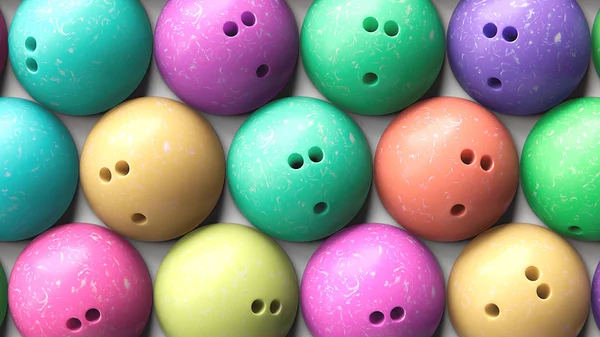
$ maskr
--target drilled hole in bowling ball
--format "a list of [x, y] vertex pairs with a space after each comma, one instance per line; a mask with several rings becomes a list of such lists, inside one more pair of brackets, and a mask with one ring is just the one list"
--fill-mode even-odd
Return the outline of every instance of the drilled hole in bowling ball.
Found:
[[469, 149], [464, 149], [461, 153], [460, 158], [461, 156], [461, 160], [464, 164], [468, 165], [472, 164], [475, 160], [475, 154], [473, 150]]
[[35, 51], [37, 48], [37, 43], [36, 39], [32, 37], [28, 37], [25, 42], [26, 49], [31, 52]]
[[505, 40], [509, 42], [513, 42], [517, 40], [518, 36], [518, 32], [516, 28], [511, 26], [509, 26], [503, 29], [502, 35]]
[[405, 315], [405, 310], [401, 307], [397, 307], [393, 308], [390, 314], [391, 319], [395, 321], [399, 321], [404, 319]]
[[542, 284], [538, 286], [536, 290], [537, 295], [540, 299], [544, 300], [548, 299], [551, 295], [551, 290], [549, 285], [545, 284]]
[[69, 318], [71, 319], [67, 320], [66, 325], [67, 329], [74, 331], [81, 329], [82, 325], [82, 323], [79, 319], [75, 318]]
[[466, 212], [466, 208], [464, 205], [460, 204], [455, 204], [451, 209], [450, 213], [454, 216], [461, 216], [465, 214]]
[[397, 23], [393, 21], [387, 21], [384, 26], [384, 30], [387, 35], [391, 37], [398, 35], [399, 31], [399, 27]]
[[269, 73], [270, 72], [270, 68], [269, 65], [265, 64], [262, 64], [257, 68], [256, 73], [257, 77], [262, 78], [266, 77]]
[[237, 35], [239, 31], [238, 25], [234, 22], [232, 21], [228, 21], [230, 22], [226, 22], [223, 27], [224, 34], [230, 37], [233, 37]]
[[363, 77], [363, 82], [368, 85], [373, 85], [377, 84], [378, 80], [378, 76], [374, 73], [366, 73]]
[[282, 308], [281, 302], [278, 300], [273, 300], [270, 305], [270, 312], [273, 314], [279, 314]]
[[569, 232], [576, 235], [579, 235], [583, 233], [583, 231], [580, 227], [576, 226], [569, 226], [568, 229]]
[[251, 12], [247, 11], [241, 14], [241, 20], [244, 25], [249, 27], [255, 25], [256, 21], [256, 16]]
[[144, 214], [138, 213], [136, 213], [131, 216], [132, 223], [133, 222], [138, 225], [142, 225], [146, 224], [147, 220], [147, 218]]
[[314, 147], [310, 148], [308, 153], [309, 155], [309, 159], [313, 162], [317, 163], [322, 161], [324, 156], [324, 154], [321, 148], [317, 147]]
[[31, 58], [28, 58], [26, 61], [26, 66], [28, 70], [32, 73], [35, 73], [39, 70], [37, 61]]
[[376, 312], [371, 313], [369, 317], [369, 321], [374, 325], [379, 325], [383, 323], [384, 319], [385, 318], [383, 313], [379, 311], [374, 311]]
[[288, 162], [289, 166], [293, 169], [299, 169], [303, 166], [304, 162], [304, 161], [303, 157], [299, 154], [297, 153], [293, 153], [295, 154], [291, 154], [288, 158]]
[[368, 32], [375, 32], [378, 28], [378, 22], [375, 18], [371, 17], [367, 17], [363, 22], [363, 28]]
[[497, 27], [495, 24], [491, 23], [487, 23], [483, 28], [483, 34], [488, 38], [492, 38], [496, 36], [497, 32]]
[[499, 315], [500, 314], [500, 310], [498, 306], [497, 305], [493, 303], [490, 303], [485, 306], [485, 312], [488, 317], [493, 318], [497, 318]]
[[488, 86], [493, 89], [496, 90], [500, 90], [502, 87], [502, 83], [499, 78], [492, 77], [487, 80], [487, 82]]
[[110, 182], [112, 178], [112, 175], [111, 170], [105, 167], [101, 169], [99, 173], [99, 176], [102, 182], [106, 183]]
[[315, 205], [313, 210], [315, 214], [319, 214], [317, 215], [323, 214], [327, 211], [328, 207], [328, 204], [324, 202], [320, 202]]
[[85, 315], [86, 320], [90, 322], [95, 322], [99, 320], [101, 316], [100, 312], [98, 309], [92, 308], [87, 311]]
[[527, 279], [531, 281], [536, 281], [538, 280], [540, 276], [540, 272], [538, 268], [534, 266], [530, 266], [526, 268], [525, 273]]
[[129, 164], [125, 161], [120, 161], [115, 165], [115, 169], [118, 174], [122, 176], [126, 176], [130, 172], [130, 168]]
[[494, 165], [493, 159], [488, 155], [483, 155], [480, 161], [480, 165], [483, 170], [486, 171], [491, 171]]
[[265, 304], [262, 300], [258, 299], [256, 300], [254, 300], [251, 305], [251, 309], [253, 313], [258, 315], [263, 313], [265, 309]]

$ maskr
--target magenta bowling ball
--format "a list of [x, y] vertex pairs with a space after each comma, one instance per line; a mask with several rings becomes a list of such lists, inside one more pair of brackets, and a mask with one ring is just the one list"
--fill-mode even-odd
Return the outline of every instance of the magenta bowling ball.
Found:
[[496, 112], [511, 115], [531, 115], [547, 111], [565, 100], [577, 87], [583, 78], [589, 65], [591, 47], [589, 26], [583, 11], [575, 0], [462, 0], [455, 9], [451, 17], [447, 34], [447, 46], [449, 63], [456, 78], [462, 87], [474, 100]]
[[8, 34], [7, 27], [6, 23], [2, 14], [2, 12], [0, 12], [0, 73], [2, 73], [6, 65], [8, 54]]
[[442, 319], [445, 303], [445, 283], [442, 271], [434, 255], [424, 244], [407, 231], [390, 225], [369, 223], [345, 228], [327, 239], [310, 258], [301, 282], [301, 308], [306, 323], [313, 337], [432, 337]]
[[237, 115], [253, 111], [272, 100], [285, 86], [294, 72], [299, 50], [299, 34], [294, 15], [285, 1], [261, 0], [171, 0], [166, 3], [157, 21], [155, 32], [155, 56], [159, 71], [167, 85], [180, 99], [192, 107], [206, 113], [220, 115]]
[[15, 324], [22, 337], [55, 337], [74, 336], [99, 337], [139, 337], [143, 332], [150, 316], [152, 305], [152, 283], [149, 272], [140, 254], [128, 241], [105, 227], [81, 223], [57, 226], [41, 234], [32, 241], [18, 257], [10, 275], [9, 286], [9, 309]]

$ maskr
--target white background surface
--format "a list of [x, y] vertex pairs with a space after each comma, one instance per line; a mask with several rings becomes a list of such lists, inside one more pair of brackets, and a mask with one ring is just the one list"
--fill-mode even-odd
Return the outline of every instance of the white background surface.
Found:
[[[221, 140], [224, 150], [228, 150], [234, 134], [247, 116], [217, 116], [205, 115], [216, 130]], [[351, 115], [365, 132], [373, 152], [381, 135], [385, 128], [395, 115], [383, 116], [367, 116]], [[213, 213], [205, 223], [228, 222], [247, 224], [245, 219], [236, 208], [226, 186], [219, 204]], [[174, 242], [152, 243], [134, 242], [133, 243], [143, 256], [154, 279], [161, 261]], [[467, 242], [437, 243], [425, 241], [435, 254], [443, 269], [446, 280], [455, 259]], [[308, 243], [279, 242], [291, 258], [300, 279], [308, 260], [320, 242]], [[145, 80], [136, 93], [135, 96], [161, 96], [176, 99], [161, 79], [153, 59], [151, 67]], [[446, 61], [444, 67], [437, 81], [427, 96], [449, 96], [468, 97], [455, 80]], [[69, 128], [80, 152], [87, 135], [101, 115], [86, 117], [59, 116]], [[373, 187], [364, 208], [354, 222], [377, 222], [395, 224], [382, 206]], [[528, 133], [539, 117], [514, 117], [499, 115], [501, 119], [510, 129], [520, 153]], [[102, 224], [92, 212], [79, 189], [71, 208], [59, 223], [76, 222], [87, 222], [97, 224]], [[305, 74], [300, 60], [295, 76], [281, 95], [286, 96], [310, 96], [323, 99], [310, 82]], [[520, 188], [515, 201], [500, 223], [517, 222], [541, 223], [529, 208]], [[31, 99], [17, 81], [9, 65], [0, 79], [0, 95]], [[600, 243], [572, 242], [584, 258], [591, 278], [600, 258]], [[0, 260], [8, 276], [17, 257], [28, 242], [0, 243]], [[589, 96], [600, 96], [600, 80], [591, 63], [586, 77], [572, 97]], [[446, 29], [453, 10], [459, 0], [434, 0]], [[287, 0], [295, 14], [299, 30], [311, 0]], [[142, 0], [154, 27], [154, 25], [166, 0]], [[588, 20], [590, 27], [600, 6], [600, 0], [579, 0]], [[3, 13], [8, 26], [21, 0], [0, 0], [0, 9]], [[299, 312], [296, 323], [288, 337], [311, 337]], [[143, 337], [165, 337], [153, 312], [151, 320]], [[452, 337], [456, 336], [446, 313], [435, 337]], [[580, 336], [591, 337], [599, 337], [600, 333], [590, 313], [588, 321]], [[19, 335], [11, 320], [8, 316], [0, 332], [0, 336], [15, 337]]]

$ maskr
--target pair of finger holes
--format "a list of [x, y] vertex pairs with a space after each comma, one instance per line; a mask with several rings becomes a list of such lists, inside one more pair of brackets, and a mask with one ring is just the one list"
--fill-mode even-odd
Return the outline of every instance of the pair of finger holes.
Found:
[[[88, 310], [85, 314], [85, 318], [88, 322], [93, 323], [97, 322], [101, 319], [101, 314], [99, 310], [94, 308]], [[67, 320], [66, 326], [67, 328], [68, 329], [72, 331], [77, 331], [82, 328], [82, 323], [80, 319], [74, 317]]]
[[[229, 21], [224, 24], [223, 29], [224, 34], [229, 37], [235, 37], [239, 32], [239, 28], [236, 22], [232, 21]], [[255, 25], [257, 20], [255, 14], [251, 12], [247, 11], [242, 13], [241, 18], [242, 23], [246, 26], [250, 27]]]
[[[36, 73], [39, 69], [39, 66], [37, 62], [34, 58], [30, 57], [26, 59], [26, 66], [28, 70], [32, 73]], [[25, 46], [26, 50], [30, 52], [34, 52], [37, 48], [37, 43], [36, 39], [32, 37], [28, 37], [25, 42]]]
[[[461, 153], [460, 157], [462, 162], [466, 165], [472, 165], [475, 161], [475, 154], [473, 150], [469, 149], [464, 149]], [[488, 155], [485, 155], [481, 157], [480, 162], [480, 166], [482, 170], [486, 171], [490, 171], [493, 169], [494, 163], [492, 157]]]
[[[384, 30], [385, 34], [391, 37], [397, 36], [399, 32], [399, 25], [394, 21], [387, 21], [384, 25]], [[376, 31], [379, 27], [379, 23], [376, 18], [371, 17], [367, 17], [363, 22], [363, 27], [367, 32], [372, 33]]]
[[[259, 299], [252, 301], [251, 308], [252, 312], [256, 315], [260, 315], [266, 312], [266, 305], [264, 301], [260, 299]], [[274, 315], [276, 315], [280, 313], [282, 309], [282, 303], [278, 300], [274, 300], [270, 303], [269, 308], [269, 312]]]
[[[385, 315], [380, 311], [375, 311], [370, 314], [369, 319], [370, 323], [374, 325], [380, 325], [384, 322], [385, 318]], [[390, 318], [394, 321], [401, 321], [404, 319], [405, 315], [405, 310], [401, 307], [396, 307], [391, 310], [390, 314]]]
[[[513, 42], [517, 40], [518, 36], [518, 30], [514, 27], [508, 26], [503, 29], [502, 34], [502, 38], [508, 42]], [[483, 28], [483, 34], [488, 38], [493, 38], [497, 35], [498, 31], [498, 27], [493, 23], [487, 23]]]
[[[288, 165], [293, 169], [299, 169], [303, 167], [304, 163], [304, 159], [302, 155], [298, 153], [292, 153], [288, 158]], [[321, 162], [324, 158], [324, 154], [323, 150], [319, 147], [313, 147], [309, 149], [308, 154], [310, 160], [315, 163]]]
[[[123, 177], [128, 175], [130, 171], [130, 167], [128, 163], [125, 161], [120, 160], [122, 161], [118, 161], [115, 165], [115, 170], [116, 174]], [[106, 167], [103, 167], [100, 171], [99, 176], [102, 182], [107, 183], [111, 182], [112, 181], [113, 175], [110, 169]]]
[[[551, 289], [548, 284], [542, 283], [536, 289], [536, 293], [539, 299], [545, 300], [549, 298], [551, 294]], [[525, 275], [528, 280], [534, 282], [539, 280], [541, 274], [538, 268], [534, 266], [528, 266], [525, 271]]]

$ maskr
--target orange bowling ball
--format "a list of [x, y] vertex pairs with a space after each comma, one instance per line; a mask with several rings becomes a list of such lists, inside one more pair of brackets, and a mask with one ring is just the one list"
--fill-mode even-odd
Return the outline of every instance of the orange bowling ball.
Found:
[[476, 236], [492, 226], [506, 212], [516, 193], [519, 176], [519, 160], [515, 144], [508, 130], [494, 114], [476, 102], [454, 97], [437, 97], [416, 103], [399, 114], [388, 126], [379, 141], [375, 155], [374, 170], [375, 185], [382, 204], [395, 221], [407, 230], [425, 239], [443, 242], [459, 241]]

